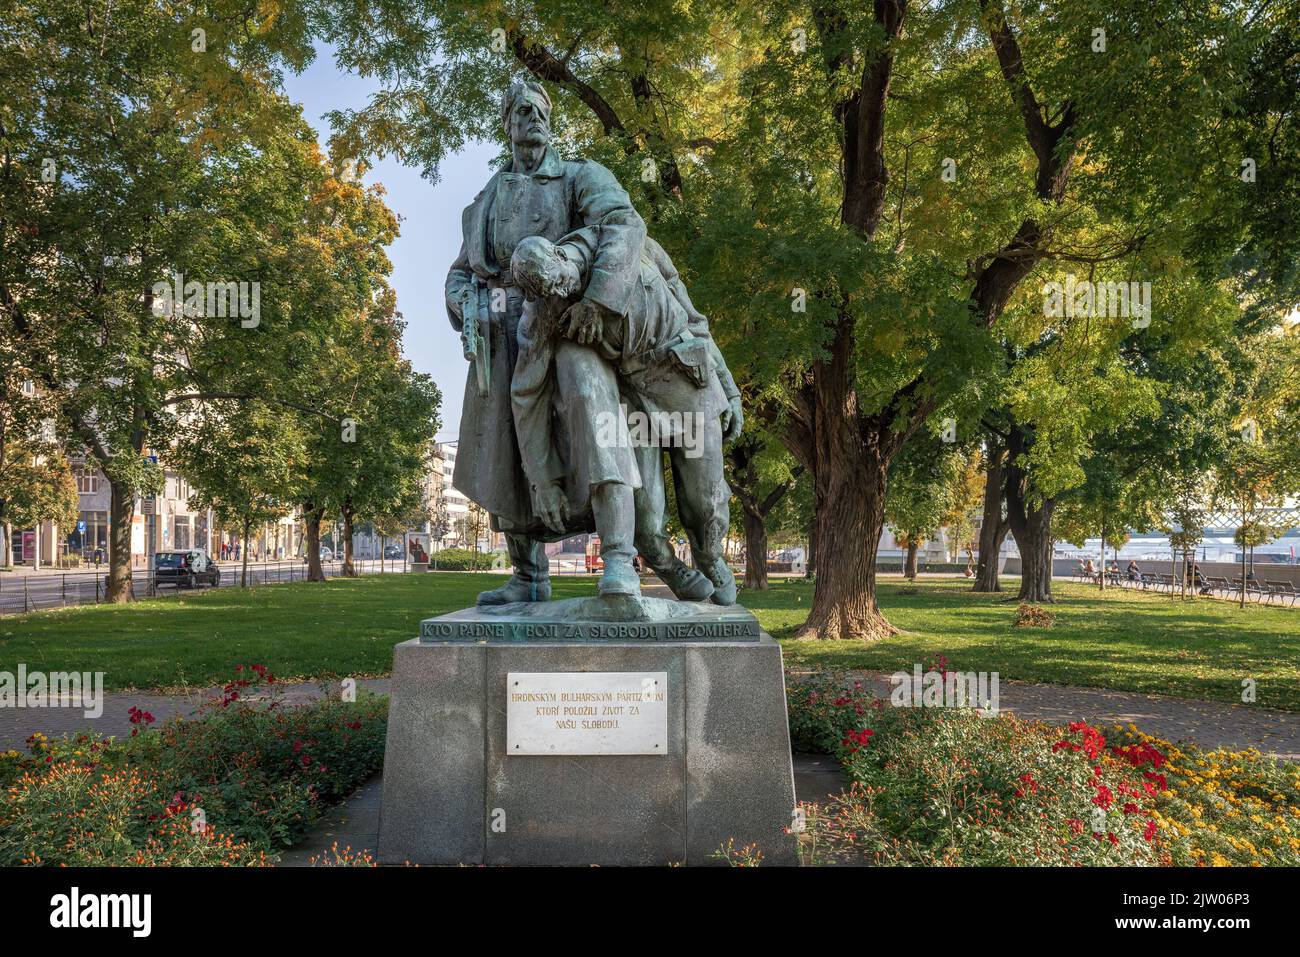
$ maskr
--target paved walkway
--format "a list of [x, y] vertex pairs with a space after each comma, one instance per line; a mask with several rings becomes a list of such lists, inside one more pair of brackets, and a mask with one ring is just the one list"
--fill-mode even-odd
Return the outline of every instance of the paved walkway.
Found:
[[[28, 737], [37, 730], [49, 737], [70, 733], [92, 731], [104, 735], [129, 735], [133, 727], [129, 718], [130, 708], [135, 707], [152, 714], [158, 723], [177, 714], [191, 716], [200, 710], [204, 703], [221, 696], [220, 687], [214, 687], [182, 695], [168, 695], [128, 692], [108, 692], [104, 695], [103, 712], [96, 718], [87, 718], [83, 702], [62, 700], [59, 707], [35, 708], [0, 708], [0, 751], [16, 748], [22, 750]], [[276, 693], [285, 705], [303, 703], [322, 696], [327, 689], [338, 692], [339, 682], [284, 684]], [[391, 680], [384, 679], [358, 679], [358, 687], [388, 694]]]
[[[1206, 749], [1223, 748], [1238, 750], [1252, 746], [1287, 761], [1300, 761], [1300, 713], [1278, 711], [1257, 706], [1153, 695], [1107, 689], [1001, 681], [999, 687], [1000, 709], [1026, 719], [1039, 720], [1061, 725], [1081, 719], [1100, 726], [1117, 723], [1137, 725], [1140, 730], [1167, 740], [1192, 742]], [[887, 698], [891, 689], [887, 673], [861, 673], [857, 675], [876, 695]]]
[[[1172, 741], [1191, 741], [1203, 747], [1240, 749], [1251, 746], [1289, 761], [1300, 761], [1300, 713], [1281, 712], [1256, 706], [1167, 697], [1103, 689], [1001, 681], [1000, 707], [1021, 717], [1061, 724], [1080, 719], [1099, 724], [1133, 723], [1146, 732]], [[27, 737], [38, 730], [48, 736], [90, 730], [106, 735], [130, 734], [129, 710], [132, 706], [150, 712], [159, 722], [175, 714], [192, 715], [205, 701], [220, 694], [215, 687], [190, 695], [166, 695], [114, 692], [105, 694], [103, 713], [96, 719], [87, 718], [81, 708], [68, 701], [55, 708], [0, 708], [0, 750], [24, 749]], [[338, 689], [338, 682], [283, 685], [279, 693], [286, 704], [300, 703], [321, 696], [325, 688]], [[876, 694], [887, 698], [890, 688], [887, 674], [861, 673], [860, 677]], [[391, 679], [361, 679], [357, 685], [379, 693], [388, 693]]]

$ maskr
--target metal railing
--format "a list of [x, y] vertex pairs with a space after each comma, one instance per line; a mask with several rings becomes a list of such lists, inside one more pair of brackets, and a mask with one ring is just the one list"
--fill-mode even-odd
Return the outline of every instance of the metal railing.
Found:
[[[64, 607], [103, 603], [106, 599], [108, 580], [107, 566], [97, 570], [79, 571], [48, 571], [0, 575], [0, 616]], [[308, 565], [300, 558], [248, 563], [248, 587], [306, 581]], [[142, 598], [194, 593], [210, 589], [210, 585], [178, 585], [173, 578], [135, 567], [132, 571], [132, 588], [135, 598]], [[353, 563], [357, 575], [405, 573], [410, 570], [409, 563], [399, 558], [382, 559], [355, 559]], [[552, 575], [590, 575], [584, 558], [551, 558], [550, 568]], [[221, 572], [218, 587], [240, 586], [243, 562], [229, 560], [217, 563]], [[342, 577], [342, 560], [334, 559], [320, 562], [327, 578]], [[473, 571], [500, 574], [508, 573], [510, 568], [493, 568], [488, 566]], [[436, 567], [437, 552], [430, 556], [430, 571], [447, 571]]]
[[[0, 615], [19, 614], [39, 610], [104, 602], [107, 593], [108, 575], [106, 569], [97, 571], [75, 572], [36, 572], [21, 574], [0, 574]], [[307, 580], [307, 564], [300, 559], [286, 559], [281, 561], [249, 562], [248, 567], [248, 585], [252, 587]], [[178, 585], [174, 578], [140, 569], [132, 569], [132, 592], [138, 598], [192, 593], [212, 588], [207, 583], [194, 586]], [[357, 574], [401, 573], [406, 570], [401, 559], [353, 560]], [[240, 586], [242, 578], [243, 562], [219, 562], [220, 573], [218, 587]], [[342, 577], [342, 560], [321, 561], [322, 569], [327, 578]]]

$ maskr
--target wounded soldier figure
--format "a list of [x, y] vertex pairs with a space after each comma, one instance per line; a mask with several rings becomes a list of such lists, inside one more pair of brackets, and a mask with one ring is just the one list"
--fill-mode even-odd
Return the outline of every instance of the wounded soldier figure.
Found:
[[[729, 522], [729, 491], [723, 475], [722, 442], [741, 431], [740, 395], [710, 334], [706, 319], [695, 310], [669, 257], [653, 239], [645, 238], [639, 278], [621, 314], [603, 310], [598, 323], [565, 329], [563, 316], [588, 283], [600, 227], [576, 230], [553, 243], [539, 236], [521, 240], [511, 259], [511, 274], [528, 301], [517, 334], [518, 350], [510, 397], [522, 461], [537, 515], [557, 534], [572, 526], [575, 516], [590, 515], [600, 537], [605, 570], [600, 594], [635, 594], [640, 590], [631, 562], [638, 550], [679, 599], [735, 603], [737, 587], [721, 553]], [[695, 569], [678, 560], [664, 531], [665, 494], [662, 456], [669, 452], [679, 515], [691, 545]]]

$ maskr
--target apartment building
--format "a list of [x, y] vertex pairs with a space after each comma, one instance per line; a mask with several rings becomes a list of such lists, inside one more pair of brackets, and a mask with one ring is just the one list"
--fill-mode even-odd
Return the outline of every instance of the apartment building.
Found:
[[464, 541], [470, 508], [470, 501], [452, 484], [458, 446], [458, 441], [437, 443], [436, 448], [441, 460], [441, 486], [442, 500], [446, 516], [446, 531], [441, 544], [447, 547], [468, 547], [472, 544]]

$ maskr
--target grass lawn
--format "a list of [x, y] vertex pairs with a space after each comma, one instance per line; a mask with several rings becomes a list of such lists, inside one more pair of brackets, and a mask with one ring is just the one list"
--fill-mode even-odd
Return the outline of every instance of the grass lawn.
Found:
[[879, 583], [879, 603], [886, 617], [904, 632], [877, 643], [797, 641], [792, 638], [811, 601], [812, 587], [801, 581], [780, 581], [765, 593], [745, 593], [743, 600], [783, 644], [787, 667], [827, 670], [846, 668], [882, 671], [906, 670], [940, 653], [955, 671], [997, 671], [1003, 679], [1088, 686], [1239, 702], [1244, 678], [1255, 679], [1258, 705], [1300, 711], [1300, 609], [1248, 606], [1244, 610], [1229, 602], [1204, 599], [1183, 602], [1151, 593], [1053, 581], [1055, 627], [1044, 629], [1014, 628], [1016, 579], [1002, 583], [1011, 591], [993, 595], [971, 593], [966, 579], [920, 579], [911, 595], [900, 577]]
[[[1049, 629], [1014, 629], [1015, 602], [1006, 595], [973, 595], [966, 580], [921, 579], [914, 594], [901, 594], [902, 580], [882, 581], [879, 600], [887, 617], [905, 632], [880, 643], [796, 641], [792, 637], [811, 600], [811, 586], [801, 581], [777, 580], [768, 592], [742, 592], [742, 601], [784, 645], [787, 664], [794, 668], [896, 671], [943, 653], [956, 670], [997, 671], [1005, 679], [1096, 686], [1239, 702], [1243, 678], [1255, 678], [1260, 705], [1300, 711], [1300, 610], [1237, 606], [1207, 599], [1189, 603], [1127, 590], [1096, 591], [1081, 585], [1055, 582], [1057, 625]], [[22, 662], [31, 670], [103, 671], [109, 689], [207, 686], [226, 678], [235, 663], [263, 663], [281, 678], [384, 675], [390, 670], [394, 643], [415, 636], [419, 620], [470, 605], [476, 593], [505, 576], [465, 573], [390, 575], [266, 586], [245, 592], [231, 588], [115, 606], [90, 606], [0, 619], [0, 671], [14, 672]], [[556, 598], [594, 593], [592, 578], [556, 577]]]
[[[232, 586], [140, 601], [125, 605], [92, 605], [0, 618], [0, 670], [15, 672], [20, 661], [33, 671], [104, 671], [107, 689], [146, 689], [212, 685], [228, 679], [234, 664], [264, 664], [280, 679], [384, 675], [390, 673], [394, 644], [416, 636], [420, 620], [472, 605], [479, 591], [493, 587], [507, 576], [470, 573], [439, 573], [419, 576], [408, 574], [374, 575], [316, 583], [284, 583], [243, 590]], [[558, 576], [553, 579], [555, 598], [594, 592], [591, 578]]]

